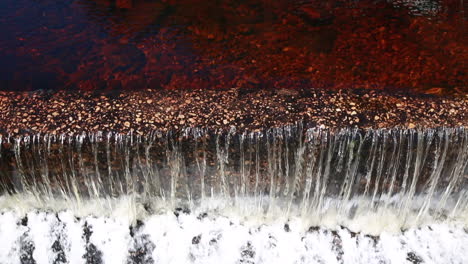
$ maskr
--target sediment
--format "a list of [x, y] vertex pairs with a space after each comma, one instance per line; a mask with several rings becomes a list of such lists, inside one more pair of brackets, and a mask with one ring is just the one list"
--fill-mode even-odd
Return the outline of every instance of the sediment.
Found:
[[441, 97], [375, 90], [328, 90], [310, 89], [292, 90], [286, 89], [270, 90], [231, 89], [222, 91], [216, 90], [147, 90], [136, 91], [100, 92], [66, 91], [0, 92], [0, 135], [7, 136], [41, 134], [72, 134], [102, 132], [147, 134], [152, 131], [175, 131], [190, 127], [203, 128], [213, 130], [229, 130], [258, 132], [264, 129], [302, 123], [305, 128], [316, 127], [330, 129], [352, 127], [366, 130], [373, 128], [407, 128], [464, 127], [468, 126], [468, 97]]

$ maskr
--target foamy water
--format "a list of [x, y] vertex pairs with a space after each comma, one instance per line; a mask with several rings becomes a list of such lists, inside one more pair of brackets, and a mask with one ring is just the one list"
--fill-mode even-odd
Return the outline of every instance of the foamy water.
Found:
[[[0, 208], [4, 208], [0, 216], [0, 263], [194, 263], [438, 263], [466, 263], [468, 246], [468, 213], [464, 210], [456, 211], [450, 202], [445, 204], [452, 214], [418, 216], [419, 210], [415, 209], [403, 214], [391, 207], [372, 210], [364, 206], [354, 210], [352, 215], [330, 200], [327, 209], [319, 213], [306, 213], [298, 207], [286, 209], [280, 201], [275, 201], [275, 206], [268, 206], [271, 201], [251, 198], [239, 199], [237, 203], [221, 198], [212, 198], [200, 203], [181, 201], [177, 204], [159, 199], [140, 203], [138, 197], [124, 196], [111, 201], [93, 200], [78, 202], [54, 200], [44, 204], [30, 195], [0, 196]], [[353, 208], [360, 203], [365, 204], [365, 199], [351, 201], [347, 208]], [[426, 199], [420, 197], [421, 203]]]
[[[280, 215], [276, 218], [262, 219], [249, 215], [224, 214], [222, 210], [205, 211], [183, 209], [161, 210], [133, 223], [129, 218], [112, 216], [90, 216], [79, 218], [70, 210], [58, 212], [32, 211], [23, 214], [13, 211], [3, 211], [0, 215], [0, 263], [33, 263], [24, 260], [34, 259], [36, 263], [214, 263], [419, 263], [467, 263], [468, 231], [466, 223], [459, 220], [436, 221], [396, 232], [387, 232], [384, 227], [377, 237], [369, 235], [364, 232], [356, 233], [345, 227], [338, 225], [326, 227], [310, 227], [302, 217], [293, 217], [286, 219]], [[373, 225], [386, 225], [384, 221]]]

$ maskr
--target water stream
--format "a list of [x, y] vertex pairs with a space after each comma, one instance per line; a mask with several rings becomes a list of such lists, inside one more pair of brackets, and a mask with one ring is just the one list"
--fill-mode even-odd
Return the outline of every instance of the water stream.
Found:
[[299, 125], [242, 134], [236, 131], [212, 131], [192, 128], [179, 133], [154, 132], [148, 135], [103, 133], [73, 135], [31, 135], [19, 137], [0, 137], [0, 174], [1, 179], [0, 214], [0, 263], [407, 263], [464, 263], [468, 237], [468, 132], [463, 128], [446, 128], [419, 130], [391, 129], [366, 130], [350, 129], [333, 130], [306, 129]]

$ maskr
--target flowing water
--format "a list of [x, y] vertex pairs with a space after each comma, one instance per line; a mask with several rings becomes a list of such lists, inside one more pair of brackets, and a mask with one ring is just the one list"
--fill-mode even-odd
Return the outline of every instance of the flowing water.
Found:
[[179, 133], [154, 132], [148, 135], [102, 133], [74, 135], [36, 135], [0, 138], [1, 155], [0, 237], [0, 263], [342, 263], [465, 263], [468, 235], [468, 131], [463, 128], [366, 130], [350, 129], [333, 130], [305, 129], [299, 124], [252, 133], [188, 129]]
[[[419, 130], [306, 129], [300, 124], [252, 133], [190, 129], [175, 133], [154, 132], [150, 134], [86, 133], [78, 135], [46, 135], [0, 136], [0, 264], [79, 263], [379, 263], [468, 263], [468, 131], [464, 128], [446, 128]], [[1, 0], [0, 8], [0, 91], [72, 90], [173, 89], [224, 89], [232, 87], [249, 89], [358, 88], [396, 89], [429, 94], [465, 95], [466, 7], [464, 0], [351, 0], [335, 1], [313, 0], [61, 0]]]

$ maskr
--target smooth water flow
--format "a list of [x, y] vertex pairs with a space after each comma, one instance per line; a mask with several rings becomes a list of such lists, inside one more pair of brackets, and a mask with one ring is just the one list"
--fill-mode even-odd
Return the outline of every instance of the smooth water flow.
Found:
[[468, 132], [464, 128], [367, 130], [349, 129], [335, 130], [305, 129], [298, 125], [252, 133], [229, 132], [188, 129], [180, 133], [155, 132], [149, 135], [100, 133], [69, 136], [63, 135], [36, 135], [0, 138], [1, 207], [4, 212], [0, 215], [1, 259], [8, 263], [218, 263], [274, 263], [438, 263], [463, 263], [468, 228]]

